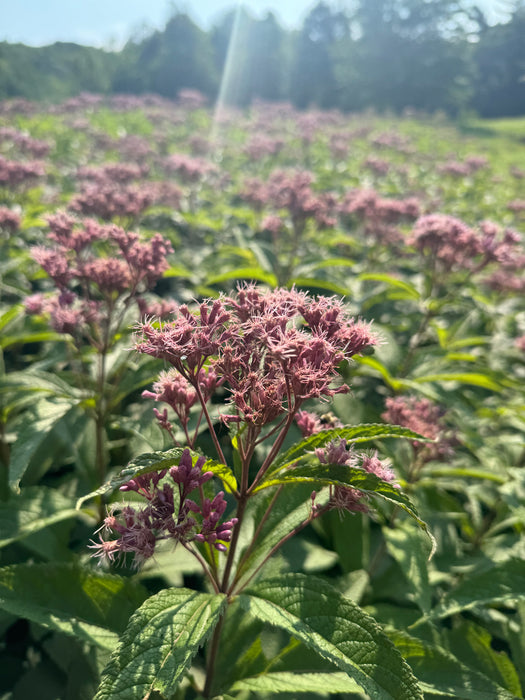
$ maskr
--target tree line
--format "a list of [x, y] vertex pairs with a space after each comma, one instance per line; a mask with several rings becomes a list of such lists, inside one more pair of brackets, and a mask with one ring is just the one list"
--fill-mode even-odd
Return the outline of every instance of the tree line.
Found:
[[24, 97], [29, 99], [58, 101], [85, 91], [106, 94], [135, 94], [154, 93], [172, 99], [183, 89], [197, 89], [213, 101], [219, 94], [226, 103], [243, 107], [255, 99], [290, 102], [299, 109], [314, 106], [352, 111], [374, 110], [399, 112], [409, 108], [426, 112], [444, 111], [454, 116], [469, 109], [487, 117], [525, 115], [525, 0], [516, 0], [506, 22], [490, 25], [481, 9], [462, 0], [356, 0], [350, 9], [343, 11], [322, 0], [310, 11], [299, 30], [285, 30], [271, 12], [257, 19], [244, 10], [232, 10], [206, 32], [184, 12], [175, 11], [164, 28], [128, 41], [121, 51], [108, 51], [65, 42], [38, 48], [0, 42], [0, 98]]

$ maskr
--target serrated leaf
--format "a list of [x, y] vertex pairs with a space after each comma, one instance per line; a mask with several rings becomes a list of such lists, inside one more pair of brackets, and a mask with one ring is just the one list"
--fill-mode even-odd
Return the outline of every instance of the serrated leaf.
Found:
[[240, 691], [245, 690], [253, 692], [277, 694], [278, 693], [314, 693], [323, 696], [339, 693], [361, 693], [361, 687], [346, 674], [341, 672], [327, 673], [307, 673], [275, 672], [262, 674], [254, 677], [241, 679], [232, 686], [231, 691]]
[[524, 586], [525, 574], [525, 562], [520, 559], [510, 559], [478, 574], [471, 574], [444, 597], [438, 606], [432, 610], [428, 617], [432, 619], [442, 618], [462, 611], [489, 604], [508, 603], [525, 599], [525, 590]]
[[20, 482], [31, 460], [49, 434], [66, 414], [76, 407], [77, 403], [70, 400], [59, 399], [52, 401], [40, 400], [25, 421], [12, 448], [9, 472], [9, 485], [19, 492]]
[[[80, 508], [85, 501], [95, 497], [115, 490], [132, 479], [140, 475], [169, 468], [179, 464], [181, 456], [186, 448], [176, 447], [168, 450], [151, 453], [145, 453], [133, 460], [115, 476], [96, 490], [78, 499], [76, 507]], [[203, 467], [203, 471], [212, 471], [217, 477], [221, 479], [227, 490], [232, 491], [237, 490], [237, 483], [229, 467], [213, 460], [208, 460]], [[196, 452], [189, 450], [194, 462], [201, 456]]]
[[362, 469], [338, 464], [320, 464], [313, 454], [308, 460], [303, 459], [301, 464], [291, 466], [267, 478], [254, 489], [254, 493], [269, 487], [282, 484], [307, 483], [315, 487], [321, 487], [331, 485], [350, 487], [360, 490], [368, 494], [380, 497], [397, 505], [410, 515], [427, 533], [432, 543], [432, 555], [435, 547], [434, 539], [429, 533], [427, 524], [420, 518], [415, 508], [407, 496], [393, 485]]
[[197, 651], [214, 629], [227, 603], [225, 595], [200, 593], [185, 588], [177, 589], [172, 588], [161, 591], [147, 600], [133, 615], [103, 674], [95, 700], [142, 700], [155, 690], [169, 696], [174, 692]]
[[295, 444], [273, 462], [266, 474], [267, 477], [276, 472], [293, 464], [306, 453], [313, 452], [315, 448], [321, 447], [336, 439], [345, 439], [348, 444], [367, 442], [378, 439], [393, 438], [404, 438], [426, 442], [430, 440], [402, 426], [385, 424], [361, 424], [361, 425], [324, 430], [318, 432]]
[[423, 696], [410, 669], [376, 622], [337, 590], [322, 580], [299, 574], [287, 574], [277, 578], [262, 582], [239, 595], [239, 600], [249, 613], [269, 624], [283, 629], [308, 647], [346, 673], [375, 700], [422, 700]]
[[55, 523], [74, 517], [78, 518], [80, 514], [74, 507], [74, 503], [58, 491], [44, 486], [33, 486], [24, 488], [16, 495], [12, 495], [8, 501], [0, 501], [0, 548], [22, 539]]
[[146, 589], [130, 580], [62, 563], [46, 563], [42, 564], [18, 564], [0, 569], [0, 608], [6, 611], [45, 626], [77, 637], [91, 644], [110, 649], [117, 645], [119, 633], [123, 631], [130, 616], [147, 596]]
[[403, 632], [395, 630], [388, 630], [387, 634], [400, 652], [410, 665], [419, 682], [421, 687], [425, 692], [442, 695], [460, 700], [516, 700], [515, 696], [494, 683], [480, 672], [471, 669], [460, 662], [454, 655], [442, 648], [422, 641]]
[[428, 561], [431, 549], [431, 544], [423, 535], [420, 530], [416, 528], [409, 522], [398, 523], [395, 528], [383, 527], [383, 532], [389, 553], [399, 564], [408, 585], [414, 595], [415, 600], [423, 612], [427, 613], [431, 607], [431, 591], [428, 574]]

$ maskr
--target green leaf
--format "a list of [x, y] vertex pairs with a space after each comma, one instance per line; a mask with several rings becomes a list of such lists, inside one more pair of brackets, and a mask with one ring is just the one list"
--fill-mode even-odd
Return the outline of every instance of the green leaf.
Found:
[[230, 467], [220, 462], [211, 459], [206, 461], [202, 468], [202, 472], [211, 471], [218, 478], [222, 481], [223, 485], [228, 492], [233, 493], [237, 492], [237, 481]]
[[19, 494], [11, 496], [8, 501], [0, 502], [0, 548], [22, 539], [55, 523], [74, 517], [78, 518], [80, 514], [74, 507], [74, 503], [58, 491], [44, 486], [30, 486], [22, 489]]
[[[296, 527], [300, 525], [308, 519], [311, 513], [311, 503], [310, 498], [312, 489], [303, 485], [291, 485], [285, 490], [273, 490], [269, 493], [264, 491], [254, 496], [249, 503], [247, 515], [251, 514], [249, 509], [253, 508], [253, 521], [256, 528], [261, 523], [261, 528], [257, 535], [257, 539], [251, 539], [244, 551], [239, 562], [238, 577], [240, 581], [259, 567], [270, 554], [275, 547]], [[327, 502], [328, 493], [317, 496], [316, 501], [320, 506]]]
[[379, 372], [387, 384], [395, 391], [399, 391], [407, 386], [407, 381], [400, 379], [395, 379], [384, 364], [379, 361], [376, 357], [360, 356], [356, 356], [352, 359], [360, 365], [367, 366]]
[[0, 569], [0, 608], [6, 611], [45, 626], [77, 637], [91, 644], [110, 649], [117, 645], [119, 633], [123, 632], [130, 616], [147, 596], [146, 590], [131, 580], [63, 563], [46, 563], [42, 564], [18, 564]]
[[339, 693], [361, 693], [361, 687], [345, 673], [340, 672], [328, 673], [307, 673], [276, 672], [262, 674], [258, 676], [241, 679], [232, 686], [231, 691], [240, 691], [245, 690], [253, 692], [277, 694], [278, 693], [293, 693], [297, 697], [296, 693], [315, 693], [322, 696]]
[[161, 591], [147, 600], [133, 615], [103, 674], [95, 700], [142, 700], [155, 690], [169, 696], [173, 694], [199, 648], [206, 640], [218, 622], [227, 604], [226, 595], [199, 593], [185, 588], [177, 589], [172, 588]]
[[493, 391], [498, 392], [502, 390], [501, 386], [487, 375], [478, 373], [442, 373], [423, 376], [413, 378], [413, 381], [417, 383], [442, 382], [447, 382], [451, 381], [463, 384], [481, 387]]
[[220, 283], [231, 280], [244, 279], [255, 280], [266, 284], [271, 287], [277, 287], [277, 279], [274, 274], [266, 271], [258, 267], [243, 267], [223, 273], [211, 276], [206, 280], [206, 284], [211, 285]]
[[399, 425], [379, 424], [361, 424], [361, 425], [325, 430], [320, 431], [295, 444], [273, 462], [266, 475], [267, 477], [276, 472], [295, 463], [298, 458], [336, 439], [345, 439], [348, 444], [367, 442], [378, 439], [393, 438], [404, 438], [429, 442], [429, 439]]
[[331, 269], [335, 267], [354, 267], [356, 263], [352, 260], [347, 258], [339, 257], [332, 257], [319, 261], [309, 267], [312, 270], [327, 268]]
[[334, 664], [338, 669], [345, 672], [375, 700], [406, 700], [423, 698], [415, 678], [407, 665], [375, 621], [328, 583], [316, 578], [299, 574], [287, 574], [281, 577], [262, 582], [238, 596], [241, 603], [249, 613], [267, 623], [281, 628], [313, 650], [320, 656]]
[[67, 413], [76, 407], [77, 403], [70, 400], [56, 400], [52, 401], [41, 399], [36, 405], [34, 410], [30, 411], [30, 415], [25, 417], [24, 423], [12, 448], [9, 473], [9, 485], [19, 492], [20, 482], [29, 464], [46, 438], [53, 429]]
[[483, 674], [488, 676], [495, 683], [504, 688], [517, 697], [522, 697], [522, 690], [517, 672], [513, 664], [505, 652], [494, 650], [491, 645], [492, 639], [491, 635], [488, 631], [472, 622], [464, 620], [460, 626], [448, 631], [447, 635], [452, 651], [461, 661], [474, 670], [483, 669]]
[[448, 651], [437, 646], [429, 644], [400, 631], [394, 630], [387, 630], [388, 637], [394, 642], [396, 647], [407, 661], [418, 679], [421, 687], [425, 692], [442, 695], [460, 700], [517, 700], [515, 696], [493, 682], [481, 673], [473, 670], [464, 665]]
[[416, 300], [420, 299], [421, 295], [413, 285], [390, 275], [375, 273], [363, 273], [358, 276], [358, 280], [366, 281], [366, 280], [383, 282], [389, 285], [404, 291], [408, 297]]
[[434, 539], [429, 533], [427, 524], [420, 518], [415, 508], [407, 496], [393, 485], [362, 469], [338, 464], [320, 464], [313, 454], [308, 460], [303, 459], [302, 464], [290, 466], [285, 470], [270, 476], [254, 489], [254, 493], [269, 487], [282, 484], [308, 483], [315, 487], [334, 485], [354, 488], [371, 495], [377, 496], [393, 503], [401, 508], [417, 521], [429, 536], [432, 543], [432, 554], [435, 547]]
[[504, 477], [493, 473], [478, 469], [464, 468], [442, 468], [442, 467], [430, 464], [431, 465], [425, 466], [424, 475], [438, 478], [441, 477], [455, 477], [481, 479], [496, 482], [494, 483], [503, 484], [508, 483], [508, 477]]
[[[76, 507], [80, 508], [85, 501], [95, 497], [115, 490], [132, 479], [140, 475], [169, 468], [179, 464], [181, 456], [186, 448], [176, 447], [165, 451], [143, 454], [133, 460], [115, 476], [96, 490], [78, 499]], [[229, 467], [213, 460], [208, 460], [203, 467], [203, 471], [212, 471], [223, 483], [228, 491], [236, 491], [237, 483]], [[190, 450], [194, 462], [201, 456], [197, 453]]]
[[300, 288], [315, 289], [319, 289], [333, 293], [342, 296], [347, 296], [348, 292], [348, 289], [338, 284], [322, 279], [298, 276], [292, 279], [287, 283], [289, 287], [294, 286]]
[[49, 394], [55, 398], [74, 399], [80, 399], [84, 396], [76, 387], [72, 386], [55, 374], [34, 370], [29, 370], [22, 372], [11, 372], [7, 375], [3, 377], [0, 383], [0, 392], [3, 393], [9, 392], [14, 394], [25, 393], [32, 395], [40, 392]]
[[21, 345], [31, 343], [50, 342], [66, 342], [66, 337], [62, 334], [51, 331], [39, 331], [35, 332], [26, 332], [15, 335], [3, 336], [0, 341], [0, 346], [3, 350], [15, 345]]
[[428, 575], [428, 561], [431, 550], [431, 544], [411, 522], [398, 523], [395, 528], [383, 527], [383, 532], [389, 553], [399, 564], [408, 586], [412, 590], [416, 602], [424, 613], [430, 612], [431, 604], [431, 590]]
[[525, 598], [524, 578], [525, 574], [525, 565], [522, 559], [510, 559], [478, 574], [471, 574], [444, 597], [438, 606], [432, 610], [428, 617], [432, 619], [443, 618], [462, 611], [489, 604], [512, 603]]

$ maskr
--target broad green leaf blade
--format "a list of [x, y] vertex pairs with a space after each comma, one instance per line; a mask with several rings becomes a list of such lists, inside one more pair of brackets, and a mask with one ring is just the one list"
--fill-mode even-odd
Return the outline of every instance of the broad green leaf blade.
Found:
[[382, 282], [404, 291], [408, 297], [419, 300], [421, 296], [417, 289], [412, 284], [387, 274], [371, 273], [363, 273], [358, 276], [358, 280], [366, 281], [366, 280]]
[[79, 512], [75, 510], [74, 503], [58, 491], [44, 486], [24, 487], [19, 494], [11, 496], [8, 501], [0, 502], [0, 548], [22, 539], [51, 525], [66, 519], [80, 516]]
[[177, 589], [172, 588], [163, 590], [150, 598], [135, 612], [104, 672], [95, 700], [142, 700], [156, 689], [168, 697], [173, 694], [197, 651], [214, 629], [227, 604], [226, 595], [199, 593], [185, 588]]
[[327, 268], [331, 269], [335, 267], [355, 267], [355, 262], [349, 258], [337, 257], [330, 257], [315, 263], [309, 266], [310, 270], [315, 270]]
[[202, 468], [202, 472], [211, 471], [218, 478], [222, 481], [224, 487], [229, 493], [233, 493], [237, 491], [237, 481], [230, 467], [220, 462], [211, 459], [206, 461]]
[[56, 630], [75, 636], [91, 644], [110, 649], [114, 648], [118, 642], [118, 634], [123, 631], [130, 616], [147, 596], [146, 589], [131, 580], [62, 563], [18, 564], [0, 569], [0, 609]]
[[444, 468], [439, 465], [431, 464], [424, 468], [424, 476], [441, 477], [454, 477], [480, 479], [491, 481], [500, 484], [508, 483], [508, 477], [499, 475], [494, 473], [478, 469], [464, 468]]
[[460, 700], [516, 700], [516, 696], [494, 683], [480, 672], [469, 668], [463, 664], [447, 650], [412, 637], [405, 633], [395, 630], [388, 630], [387, 634], [394, 643], [396, 647], [407, 661], [418, 679], [421, 687], [426, 693], [442, 695]]
[[206, 284], [211, 285], [220, 283], [231, 280], [246, 279], [262, 282], [271, 287], [276, 287], [278, 283], [276, 276], [272, 273], [266, 271], [259, 267], [243, 267], [230, 271], [214, 275], [210, 277], [206, 280]]
[[518, 673], [508, 655], [503, 651], [497, 651], [491, 646], [493, 639], [491, 635], [486, 629], [467, 620], [463, 620], [460, 625], [448, 631], [447, 636], [451, 651], [463, 663], [475, 670], [482, 669], [484, 675], [488, 676], [494, 683], [504, 688], [517, 697], [522, 697], [523, 695]]
[[377, 357], [361, 356], [356, 356], [352, 359], [360, 365], [368, 366], [379, 373], [390, 387], [395, 391], [399, 391], [404, 388], [408, 388], [409, 384], [408, 380], [394, 378], [388, 369]]
[[42, 393], [46, 393], [58, 398], [82, 398], [82, 393], [76, 387], [72, 386], [55, 374], [47, 372], [31, 369], [30, 371], [20, 372], [11, 372], [7, 375], [3, 377], [0, 383], [0, 392], [28, 392], [31, 394]]
[[268, 471], [267, 476], [293, 464], [302, 456], [336, 439], [345, 439], [348, 444], [367, 442], [379, 439], [392, 438], [403, 438], [428, 442], [428, 439], [402, 426], [385, 424], [363, 424], [355, 426], [323, 430], [295, 444], [273, 462]]
[[376, 622], [337, 590], [322, 580], [299, 574], [288, 574], [261, 583], [245, 591], [238, 598], [249, 613], [269, 624], [279, 627], [315, 651], [318, 655], [334, 664], [338, 669], [345, 672], [375, 700], [422, 700], [423, 696], [410, 669]]
[[20, 482], [31, 460], [51, 431], [67, 413], [76, 407], [76, 403], [69, 400], [40, 400], [27, 417], [12, 448], [9, 473], [9, 485], [19, 492]]
[[184, 449], [180, 447], [176, 447], [162, 452], [146, 453], [133, 460], [115, 476], [94, 491], [78, 499], [76, 506], [79, 510], [84, 502], [97, 496], [102, 495], [115, 490], [132, 479], [139, 475], [170, 468], [172, 466], [178, 464]]
[[395, 528], [383, 527], [383, 533], [389, 553], [399, 564], [407, 583], [413, 594], [415, 600], [423, 613], [428, 613], [431, 607], [431, 590], [428, 575], [428, 562], [431, 550], [431, 544], [421, 531], [410, 522], [398, 523]]
[[[286, 490], [278, 492], [274, 490], [257, 494], [248, 507], [255, 503], [253, 514], [254, 526], [263, 523], [256, 540], [250, 540], [239, 561], [238, 577], [241, 582], [244, 577], [249, 575], [260, 566], [273, 550], [291, 531], [309, 519], [311, 511], [311, 487], [303, 485], [290, 485]], [[318, 495], [316, 502], [319, 506], [325, 504], [328, 498], [328, 493]], [[269, 516], [265, 513], [270, 506]], [[247, 511], [250, 516], [252, 511]]]
[[417, 377], [413, 377], [413, 381], [417, 383], [440, 382], [455, 382], [468, 385], [481, 387], [491, 391], [498, 392], [502, 390], [502, 386], [486, 374], [465, 372], [461, 373], [451, 373], [441, 373]]
[[[143, 454], [132, 461], [115, 476], [96, 490], [78, 499], [76, 507], [80, 508], [84, 502], [92, 498], [115, 490], [132, 479], [140, 475], [169, 468], [179, 463], [182, 454], [186, 448], [176, 447], [165, 451]], [[222, 480], [227, 490], [232, 491], [236, 490], [237, 483], [229, 467], [213, 460], [208, 460], [203, 468], [204, 471], [211, 471]], [[194, 462], [201, 455], [190, 450]]]
[[240, 691], [245, 690], [253, 692], [277, 694], [278, 693], [315, 693], [321, 696], [326, 696], [338, 693], [361, 693], [361, 687], [346, 674], [341, 672], [327, 673], [307, 673], [276, 672], [262, 674], [258, 676], [241, 679], [232, 686], [231, 691]]
[[525, 562], [520, 559], [510, 559], [479, 574], [472, 574], [447, 594], [437, 607], [432, 610], [429, 616], [430, 619], [443, 618], [462, 611], [489, 604], [508, 603], [525, 599]]
[[301, 463], [296, 466], [290, 466], [285, 470], [270, 476], [254, 489], [254, 493], [269, 487], [282, 484], [307, 483], [317, 488], [332, 485], [355, 488], [368, 494], [376, 496], [393, 503], [408, 513], [429, 536], [435, 547], [434, 539], [429, 533], [427, 524], [420, 518], [415, 507], [407, 496], [393, 485], [362, 469], [338, 464], [320, 464], [314, 454], [309, 458], [303, 459]]
[[299, 288], [316, 289], [321, 289], [328, 292], [345, 297], [348, 295], [348, 288], [342, 286], [328, 280], [315, 278], [316, 277], [309, 277], [297, 276], [288, 281], [288, 286], [291, 287], [292, 285]]

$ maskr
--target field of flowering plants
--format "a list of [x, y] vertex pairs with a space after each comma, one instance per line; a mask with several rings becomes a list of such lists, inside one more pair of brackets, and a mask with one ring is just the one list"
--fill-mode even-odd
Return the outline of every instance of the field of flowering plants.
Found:
[[142, 700], [303, 698], [512, 700], [525, 697], [525, 258], [525, 134], [458, 128], [439, 116], [394, 118], [315, 111], [296, 113], [288, 104], [255, 104], [248, 112], [206, 108], [199, 94], [184, 90], [176, 103], [151, 96], [104, 98], [87, 94], [52, 107], [18, 100], [0, 103], [0, 700]]

